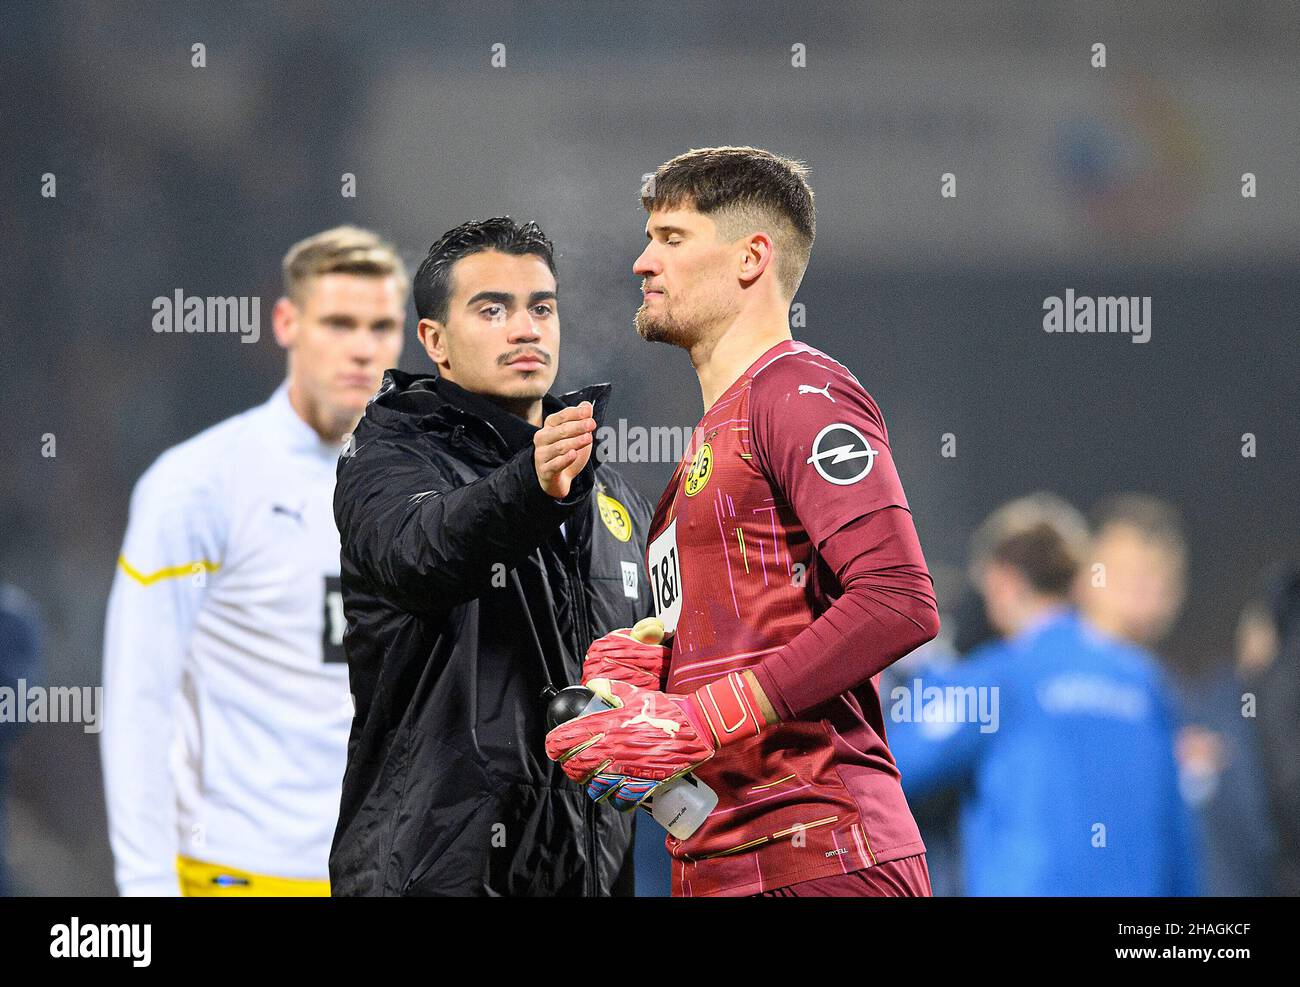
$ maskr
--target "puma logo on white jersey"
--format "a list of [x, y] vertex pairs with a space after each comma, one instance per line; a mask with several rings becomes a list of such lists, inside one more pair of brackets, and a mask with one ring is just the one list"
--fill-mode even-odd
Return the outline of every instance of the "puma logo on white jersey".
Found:
[[303, 513], [306, 505], [304, 501], [296, 510], [279, 503], [272, 503], [272, 511], [273, 515], [281, 515], [289, 517], [295, 520], [300, 526], [305, 525]]
[[624, 723], [624, 727], [643, 722], [664, 731], [667, 736], [674, 737], [682, 725], [675, 720], [650, 716], [651, 699], [647, 697], [644, 701], [641, 713]]
[[824, 395], [829, 400], [833, 403], [836, 403], [834, 398], [829, 393], [829, 382], [822, 388], [816, 388], [806, 384], [799, 385], [798, 390], [798, 394], [810, 394], [815, 393]]

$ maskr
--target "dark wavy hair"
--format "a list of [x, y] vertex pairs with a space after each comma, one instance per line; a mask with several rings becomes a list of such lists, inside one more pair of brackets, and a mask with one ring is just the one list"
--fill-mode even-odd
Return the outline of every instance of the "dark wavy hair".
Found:
[[519, 256], [530, 254], [538, 256], [546, 262], [552, 274], [556, 274], [552, 243], [534, 222], [518, 225], [508, 217], [496, 217], [487, 220], [466, 222], [443, 234], [432, 246], [416, 272], [413, 284], [414, 302], [418, 318], [446, 322], [451, 291], [451, 270], [457, 260], [488, 249]]

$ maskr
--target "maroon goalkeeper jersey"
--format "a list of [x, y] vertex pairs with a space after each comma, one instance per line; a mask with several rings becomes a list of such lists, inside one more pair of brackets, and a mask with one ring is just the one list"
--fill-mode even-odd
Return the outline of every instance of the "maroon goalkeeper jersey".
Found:
[[[764, 353], [707, 411], [657, 508], [649, 536], [648, 567], [657, 613], [674, 634], [667, 692], [686, 694], [734, 670], [753, 669], [779, 712], [789, 715], [788, 696], [816, 694], [802, 669], [777, 668], [784, 682], [761, 665], [829, 608], [841, 591], [835, 575], [818, 555], [817, 545], [861, 517], [888, 507], [908, 509], [878, 406], [845, 367], [808, 345], [786, 340]], [[720, 803], [699, 830], [685, 842], [669, 837], [674, 895], [749, 894], [829, 875], [849, 872], [925, 851], [886, 741], [876, 673], [853, 689], [833, 696], [745, 741], [725, 747], [694, 773], [717, 792]], [[864, 654], [876, 645], [864, 634]]]

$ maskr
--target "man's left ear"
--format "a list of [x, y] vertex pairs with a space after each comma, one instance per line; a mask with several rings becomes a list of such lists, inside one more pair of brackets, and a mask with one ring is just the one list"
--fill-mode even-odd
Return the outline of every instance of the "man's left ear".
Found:
[[295, 341], [298, 333], [298, 311], [296, 306], [290, 298], [282, 296], [278, 299], [273, 308], [272, 315], [273, 330], [277, 342], [281, 347], [287, 349], [291, 348]]
[[740, 273], [741, 280], [747, 284], [753, 283], [768, 267], [773, 260], [774, 250], [771, 238], [766, 233], [758, 232], [745, 238]]
[[417, 327], [417, 337], [422, 347], [435, 365], [443, 366], [447, 358], [446, 347], [445, 325], [441, 321], [426, 319], [419, 319]]

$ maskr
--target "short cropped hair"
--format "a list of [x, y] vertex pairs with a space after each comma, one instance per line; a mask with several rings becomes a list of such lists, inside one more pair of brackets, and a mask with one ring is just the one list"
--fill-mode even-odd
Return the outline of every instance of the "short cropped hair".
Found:
[[808, 170], [803, 163], [754, 147], [723, 147], [690, 150], [661, 165], [642, 189], [641, 203], [647, 212], [657, 209], [691, 208], [713, 219], [723, 237], [729, 240], [760, 230], [771, 233], [777, 248], [776, 276], [783, 291], [791, 299], [798, 289], [808, 265], [815, 234], [816, 217], [813, 192], [807, 181]]
[[1090, 542], [1087, 523], [1082, 514], [1062, 498], [1046, 492], [1038, 492], [1009, 502], [996, 510], [982, 523], [972, 538], [971, 557], [972, 567], [978, 569], [990, 563], [1009, 565], [1019, 571], [1037, 592], [1053, 596], [1068, 596], [1077, 573], [1084, 562]]
[[518, 225], [508, 217], [497, 217], [481, 221], [464, 223], [445, 233], [433, 244], [417, 270], [414, 283], [414, 300], [418, 318], [446, 322], [451, 293], [451, 272], [455, 262], [467, 256], [489, 250], [519, 256], [533, 254], [545, 261], [553, 276], [556, 272], [552, 243], [534, 222]]
[[401, 293], [405, 293], [409, 282], [405, 265], [393, 246], [372, 232], [352, 225], [342, 225], [311, 236], [293, 245], [283, 259], [282, 266], [284, 294], [299, 304], [308, 282], [321, 275], [339, 273], [376, 277], [395, 276]]
[[1098, 502], [1091, 511], [1094, 531], [1099, 535], [1108, 527], [1122, 526], [1134, 529], [1144, 540], [1164, 546], [1177, 560], [1185, 561], [1187, 554], [1187, 543], [1180, 513], [1173, 505], [1154, 496], [1137, 493], [1122, 493], [1109, 496]]

